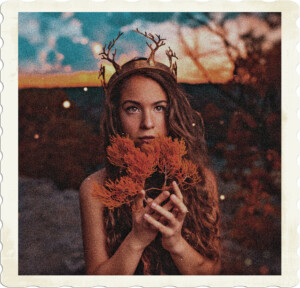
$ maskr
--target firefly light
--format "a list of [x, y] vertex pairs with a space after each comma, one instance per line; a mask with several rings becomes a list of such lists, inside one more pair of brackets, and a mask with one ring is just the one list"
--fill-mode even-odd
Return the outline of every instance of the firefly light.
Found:
[[246, 266], [251, 266], [252, 264], [252, 260], [250, 258], [246, 258], [244, 262]]
[[70, 101], [66, 100], [63, 102], [63, 107], [67, 109], [70, 108], [71, 104]]

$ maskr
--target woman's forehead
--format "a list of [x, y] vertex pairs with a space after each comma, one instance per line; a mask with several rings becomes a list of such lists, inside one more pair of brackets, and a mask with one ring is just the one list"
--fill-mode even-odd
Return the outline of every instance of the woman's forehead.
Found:
[[159, 101], [167, 101], [167, 95], [166, 93], [159, 83], [151, 78], [140, 75], [135, 75], [127, 79], [122, 88], [121, 93], [121, 98], [123, 101], [128, 100], [136, 99], [140, 100], [147, 99], [151, 99], [154, 101], [152, 102]]
[[156, 80], [148, 76], [142, 75], [144, 74], [134, 74], [124, 80], [122, 87], [124, 88], [133, 87], [137, 85], [148, 85], [161, 86]]

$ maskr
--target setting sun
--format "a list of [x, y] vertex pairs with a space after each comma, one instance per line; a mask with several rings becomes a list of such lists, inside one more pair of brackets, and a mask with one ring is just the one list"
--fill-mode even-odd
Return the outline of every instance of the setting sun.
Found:
[[102, 51], [102, 47], [104, 47], [99, 43], [95, 42], [93, 43], [92, 44], [92, 50], [95, 58], [98, 58], [99, 57], [99, 53]]

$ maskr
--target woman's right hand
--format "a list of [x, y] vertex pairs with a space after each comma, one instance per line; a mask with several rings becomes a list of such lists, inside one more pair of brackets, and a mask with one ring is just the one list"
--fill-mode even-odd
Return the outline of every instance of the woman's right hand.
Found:
[[133, 211], [132, 212], [132, 229], [130, 235], [136, 246], [144, 250], [155, 238], [158, 232], [158, 230], [151, 225], [145, 220], [144, 216], [146, 213], [149, 214], [152, 212], [150, 206], [153, 201], [157, 204], [160, 204], [169, 198], [170, 194], [168, 191], [164, 191], [158, 196], [153, 200], [148, 197], [146, 208], [143, 204], [145, 197], [145, 192], [143, 189], [136, 197]]

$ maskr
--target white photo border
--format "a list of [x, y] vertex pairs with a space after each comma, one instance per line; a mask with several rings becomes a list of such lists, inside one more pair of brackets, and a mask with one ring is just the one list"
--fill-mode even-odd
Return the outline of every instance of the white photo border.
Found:
[[[1, 105], [3, 106], [2, 121], [3, 132], [1, 146], [3, 157], [1, 166], [3, 178], [1, 189], [2, 202], [1, 211], [1, 219], [2, 223], [1, 236], [2, 247], [1, 258], [2, 271], [1, 280], [3, 286], [10, 287], [24, 287], [28, 286], [49, 287], [71, 286], [76, 287], [129, 287], [133, 286], [154, 287], [174, 286], [179, 287], [197, 287], [201, 286], [218, 287], [231, 287], [235, 286], [258, 287], [274, 286], [285, 287], [295, 286], [298, 282], [297, 271], [299, 267], [299, 262], [297, 253], [298, 243], [297, 227], [299, 223], [297, 204], [298, 198], [297, 180], [300, 174], [297, 159], [299, 152], [299, 144], [297, 140], [297, 135], [299, 124], [297, 113], [299, 103], [296, 92], [299, 81], [299, 75], [295, 72], [300, 59], [296, 49], [299, 38], [299, 33], [295, 22], [299, 16], [299, 7], [295, 2], [282, 0], [269, 2], [259, 1], [244, 1], [240, 2], [218, 1], [199, 2], [195, 1], [169, 1], [165, 2], [144, 0], [136, 2], [117, 1], [86, 1], [74, 0], [65, 2], [45, 1], [24, 2], [20, 1], [9, 1], [2, 4], [1, 11], [4, 18], [1, 28], [1, 37], [4, 42], [1, 52], [1, 59], [4, 65], [1, 75], [1, 81], [4, 86], [1, 97]], [[60, 276], [24, 276], [18, 275], [18, 12], [124, 12], [128, 11], [137, 12], [182, 12], [182, 10], [196, 12], [281, 12], [282, 18], [282, 182], [282, 274], [277, 276], [241, 276], [237, 275], [203, 276]]]

